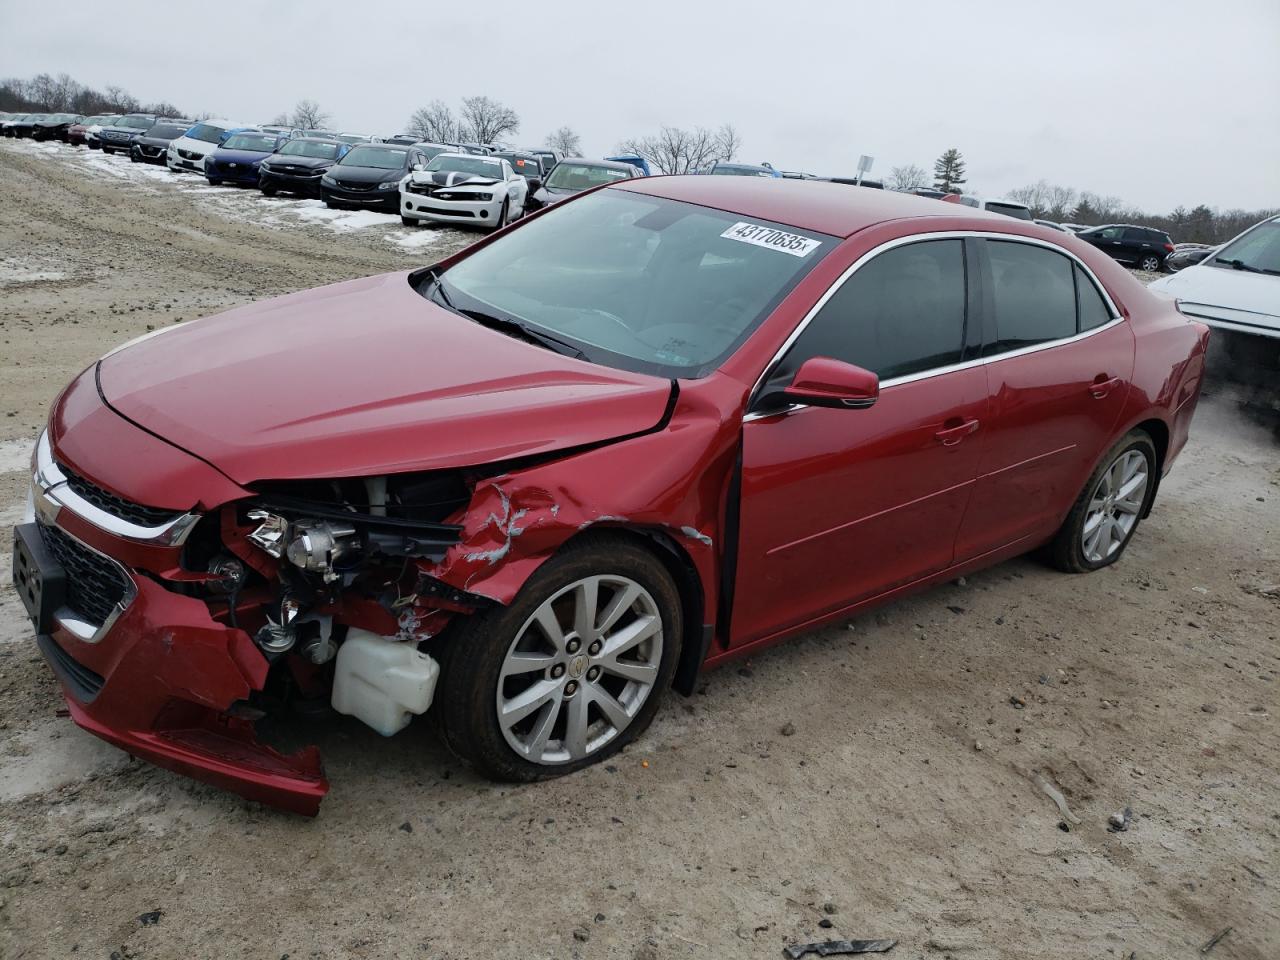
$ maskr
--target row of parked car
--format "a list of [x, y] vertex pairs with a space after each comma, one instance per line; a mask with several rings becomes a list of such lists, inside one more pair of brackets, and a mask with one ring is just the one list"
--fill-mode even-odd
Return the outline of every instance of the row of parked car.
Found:
[[492, 229], [586, 189], [615, 180], [650, 175], [649, 163], [635, 154], [600, 160], [566, 157], [552, 148], [518, 149], [502, 144], [424, 142], [407, 133], [383, 139], [361, 134], [265, 125], [248, 125], [225, 119], [190, 120], [137, 113], [122, 116], [0, 115], [4, 136], [62, 141], [112, 153], [127, 153], [133, 162], [163, 164], [175, 172], [201, 173], [211, 185], [232, 184], [255, 187], [268, 197], [281, 193], [320, 198], [331, 208], [367, 208], [400, 215], [405, 225], [447, 223]]
[[[227, 120], [194, 121], [145, 114], [82, 116], [63, 114], [0, 115], [3, 135], [80, 144], [109, 153], [127, 152], [133, 161], [164, 164], [174, 171], [202, 173], [211, 184], [231, 183], [257, 187], [266, 195], [285, 193], [322, 198], [331, 207], [360, 207], [400, 214], [404, 225], [439, 223], [467, 224], [494, 229], [557, 200], [608, 181], [651, 174], [646, 160], [634, 154], [601, 160], [566, 158], [551, 148], [520, 150], [501, 144], [423, 142], [406, 133], [384, 139], [360, 134], [264, 125], [250, 126]], [[923, 188], [910, 192], [1004, 215], [1076, 235], [1122, 262], [1150, 272], [1174, 271], [1201, 261], [1211, 249], [1200, 244], [1177, 248], [1166, 232], [1141, 225], [1111, 224], [1094, 227], [1036, 219], [1028, 206], [1009, 199], [976, 197]], [[883, 189], [883, 183], [776, 170], [772, 165], [716, 161], [699, 170], [698, 174], [827, 180]]]

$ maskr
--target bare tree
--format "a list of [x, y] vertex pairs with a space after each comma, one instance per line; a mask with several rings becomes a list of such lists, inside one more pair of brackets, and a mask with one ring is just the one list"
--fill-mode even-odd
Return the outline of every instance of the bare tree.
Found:
[[276, 114], [270, 122], [271, 126], [291, 126], [291, 122], [288, 113], [282, 111]]
[[567, 126], [562, 126], [545, 138], [546, 147], [559, 151], [566, 156], [581, 156], [581, 144], [579, 135]]
[[292, 118], [294, 126], [304, 129], [322, 129], [331, 120], [331, 115], [322, 109], [317, 101], [310, 99], [304, 99], [297, 102], [295, 106]]
[[471, 136], [479, 143], [492, 143], [507, 134], [517, 132], [520, 124], [519, 118], [514, 110], [486, 96], [463, 97], [461, 112], [462, 121]]
[[411, 116], [406, 127], [407, 131], [426, 141], [438, 143], [450, 143], [465, 139], [460, 128], [459, 122], [447, 104], [437, 99], [426, 106], [415, 111]]
[[138, 105], [138, 100], [120, 86], [110, 85], [105, 88], [104, 95], [108, 108], [123, 113], [136, 112]]
[[902, 166], [892, 167], [888, 183], [890, 189], [900, 191], [908, 191], [923, 188], [929, 185], [930, 180], [928, 172], [917, 164], [908, 164]]
[[726, 123], [716, 133], [699, 126], [689, 130], [664, 125], [656, 135], [622, 141], [618, 147], [619, 152], [640, 154], [665, 174], [674, 175], [694, 172], [718, 160], [728, 160], [733, 158], [740, 146], [740, 139], [732, 126]]

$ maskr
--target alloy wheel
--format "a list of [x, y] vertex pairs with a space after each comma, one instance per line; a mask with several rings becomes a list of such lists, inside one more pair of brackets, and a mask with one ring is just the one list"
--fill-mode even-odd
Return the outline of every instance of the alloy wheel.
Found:
[[615, 739], [631, 724], [655, 689], [663, 656], [663, 619], [650, 592], [634, 580], [619, 575], [597, 575], [574, 581], [544, 601], [524, 623], [507, 652], [497, 680], [496, 707], [499, 725], [509, 746], [528, 761], [543, 765], [565, 764], [584, 759]]
[[1116, 553], [1124, 544], [1137, 522], [1143, 506], [1149, 481], [1149, 467], [1147, 457], [1139, 450], [1130, 449], [1121, 454], [1101, 476], [1090, 497], [1081, 534], [1081, 543], [1084, 556], [1091, 563], [1101, 563]]

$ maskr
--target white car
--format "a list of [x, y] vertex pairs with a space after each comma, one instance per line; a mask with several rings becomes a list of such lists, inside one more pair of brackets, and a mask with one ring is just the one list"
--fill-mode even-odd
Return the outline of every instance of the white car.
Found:
[[1201, 262], [1151, 283], [1148, 289], [1178, 301], [1181, 312], [1201, 320], [1212, 327], [1280, 339], [1280, 215], [1258, 223], [1226, 244]]
[[960, 204], [1030, 222], [1034, 219], [1030, 208], [1024, 204], [1013, 200], [997, 198], [981, 198], [969, 195], [961, 195], [956, 202]]
[[166, 154], [166, 164], [170, 170], [177, 172], [187, 171], [204, 174], [204, 160], [211, 153], [235, 130], [245, 128], [245, 124], [223, 119], [211, 119], [198, 122], [187, 130], [184, 135], [169, 144]]
[[524, 215], [528, 191], [527, 179], [515, 172], [508, 161], [498, 158], [460, 153], [440, 153], [422, 169], [414, 170], [401, 182], [400, 193], [402, 222], [408, 227], [423, 221], [439, 223], [468, 224], [497, 229]]

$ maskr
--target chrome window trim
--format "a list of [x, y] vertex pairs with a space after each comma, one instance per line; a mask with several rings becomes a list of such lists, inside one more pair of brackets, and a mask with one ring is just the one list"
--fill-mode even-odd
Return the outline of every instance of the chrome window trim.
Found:
[[[1106, 330], [1123, 321], [1123, 316], [1107, 290], [1088, 265], [1075, 254], [1056, 244], [1042, 239], [998, 232], [961, 230], [918, 233], [889, 240], [863, 254], [838, 277], [809, 310], [767, 364], [753, 386], [749, 396], [748, 409], [771, 372], [804, 332], [817, 314], [855, 272], [872, 259], [895, 248], [918, 242], [953, 239], [984, 239], [1024, 243], [1045, 248], [1067, 257], [1081, 269], [1095, 286], [1102, 297], [1111, 317], [1109, 322], [1089, 330], [1064, 338], [946, 366], [929, 369], [883, 381], [879, 386], [882, 391], [891, 387], [1008, 359], [1075, 342]], [[744, 422], [791, 413], [808, 407], [804, 405], [794, 405], [774, 411], [745, 413]]]
[[32, 496], [44, 517], [54, 518], [60, 509], [65, 508], [106, 532], [124, 539], [162, 546], [179, 546], [183, 544], [200, 518], [198, 514], [189, 511], [163, 524], [152, 526], [137, 524], [108, 512], [83, 498], [68, 485], [66, 476], [53, 458], [47, 430], [38, 439], [32, 462]]

